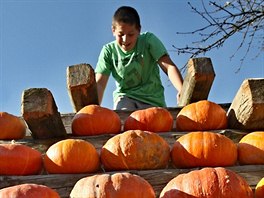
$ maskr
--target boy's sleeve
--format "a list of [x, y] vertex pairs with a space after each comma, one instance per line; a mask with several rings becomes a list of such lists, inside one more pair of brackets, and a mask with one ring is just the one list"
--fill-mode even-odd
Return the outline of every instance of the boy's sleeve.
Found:
[[110, 75], [111, 73], [111, 65], [110, 61], [111, 59], [109, 55], [110, 54], [108, 49], [104, 46], [101, 51], [99, 56], [97, 64], [95, 69], [95, 73], [100, 73], [106, 75]]
[[148, 40], [150, 52], [152, 56], [153, 56], [156, 61], [158, 61], [163, 55], [168, 54], [168, 53], [165, 47], [158, 37], [156, 37], [153, 33], [149, 33], [148, 38], [149, 36]]

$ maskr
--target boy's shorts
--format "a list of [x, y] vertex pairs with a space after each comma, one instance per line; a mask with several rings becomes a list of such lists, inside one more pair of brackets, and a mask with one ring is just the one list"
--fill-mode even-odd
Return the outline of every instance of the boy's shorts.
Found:
[[154, 106], [137, 100], [135, 99], [130, 98], [126, 96], [121, 96], [119, 97], [118, 97], [114, 103], [114, 105], [113, 109], [116, 110], [127, 110], [132, 111], [140, 109], [144, 109], [149, 108]]

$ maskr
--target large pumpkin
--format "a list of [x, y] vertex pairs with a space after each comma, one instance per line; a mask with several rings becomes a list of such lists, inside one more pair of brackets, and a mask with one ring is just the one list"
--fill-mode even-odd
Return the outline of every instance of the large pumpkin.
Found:
[[151, 185], [143, 178], [139, 176], [133, 174], [127, 173], [116, 173], [112, 175], [108, 174], [95, 175], [83, 178], [78, 181], [73, 188], [70, 194], [70, 198], [128, 198], [155, 198], [155, 193]]
[[191, 132], [184, 135], [177, 139], [172, 148], [171, 152], [171, 156], [173, 163], [176, 167], [182, 168], [201, 167], [209, 166], [213, 167], [222, 166], [231, 166], [235, 164], [237, 160], [237, 147], [235, 143], [230, 139], [223, 135], [217, 133], [209, 132]]
[[226, 111], [219, 105], [210, 101], [204, 100], [197, 102], [187, 105], [181, 109], [176, 118], [176, 129], [179, 131], [204, 131], [208, 130], [225, 129], [227, 126], [227, 120]]
[[26, 126], [24, 121], [18, 117], [13, 115], [6, 112], [0, 112], [0, 139], [6, 140], [10, 140], [12, 139], [17, 140], [15, 139], [20, 139], [24, 138], [26, 131]]
[[17, 185], [9, 187], [4, 188], [0, 190], [0, 197], [3, 198], [60, 198], [59, 194], [54, 190], [48, 187], [43, 185], [31, 184], [19, 184], [21, 185]]
[[173, 118], [171, 114], [167, 109], [160, 107], [153, 107], [149, 108], [140, 110], [137, 110], [131, 113], [127, 119], [125, 121], [124, 126], [124, 130], [142, 130], [154, 132], [164, 132], [171, 131], [173, 127]]
[[115, 134], [120, 132], [121, 130], [121, 122], [120, 118], [116, 112], [107, 108], [102, 107], [98, 105], [89, 105], [82, 108], [82, 109], [77, 112], [72, 121], [72, 133], [75, 135], [90, 135], [109, 134]]
[[17, 144], [0, 144], [0, 175], [30, 175], [39, 174], [42, 169], [42, 156], [40, 152], [25, 145]]
[[255, 191], [255, 198], [263, 198], [264, 196], [264, 176], [263, 178], [259, 180], [256, 186]]
[[170, 157], [170, 148], [168, 144], [162, 137], [155, 133], [146, 131], [136, 130], [130, 130], [120, 134], [116, 135], [108, 140], [103, 146], [101, 152], [101, 160], [103, 165], [106, 170], [116, 170], [139, 169], [153, 169], [166, 168], [168, 164]]
[[94, 146], [90, 143], [86, 141], [77, 139], [65, 139], [67, 140], [62, 140], [54, 144], [49, 148], [44, 156], [44, 165], [48, 173], [83, 173], [94, 172], [98, 170], [100, 165], [99, 160], [99, 155], [96, 150]]
[[253, 194], [252, 190], [245, 180], [240, 176], [234, 172], [230, 170], [220, 167], [215, 168], [211, 168], [207, 167], [200, 170], [196, 170], [183, 174], [177, 176], [167, 183], [167, 184], [163, 189], [160, 195], [160, 198], [253, 198]]
[[238, 159], [239, 163], [244, 165], [247, 164], [264, 164], [264, 131], [254, 131], [256, 132], [252, 132], [246, 135], [239, 141], [238, 146]]

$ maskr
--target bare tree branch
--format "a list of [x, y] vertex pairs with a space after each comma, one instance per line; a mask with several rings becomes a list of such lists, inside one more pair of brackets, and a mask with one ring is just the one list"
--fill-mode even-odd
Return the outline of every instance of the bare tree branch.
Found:
[[260, 50], [259, 54], [263, 50], [264, 42], [264, 0], [237, 0], [228, 1], [223, 5], [210, 0], [209, 5], [205, 5], [204, 0], [201, 0], [203, 10], [199, 10], [195, 7], [189, 2], [188, 3], [192, 10], [201, 17], [207, 24], [202, 27], [189, 32], [177, 32], [178, 35], [184, 34], [187, 35], [198, 35], [200, 39], [191, 43], [184, 47], [173, 46], [178, 54], [189, 54], [191, 59], [192, 58], [218, 48], [222, 47], [227, 40], [234, 35], [242, 34], [241, 40], [235, 52], [231, 55], [231, 59], [236, 56], [238, 52], [243, 48], [246, 48], [245, 51], [240, 60], [241, 64], [238, 70], [239, 70], [249, 53], [253, 46], [253, 43], [260, 45], [259, 50]]

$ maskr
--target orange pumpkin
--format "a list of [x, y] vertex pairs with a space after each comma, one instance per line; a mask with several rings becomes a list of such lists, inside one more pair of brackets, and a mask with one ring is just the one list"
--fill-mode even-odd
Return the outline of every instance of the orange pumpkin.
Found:
[[164, 132], [171, 131], [173, 127], [173, 118], [171, 114], [167, 109], [160, 107], [153, 107], [149, 108], [140, 110], [137, 110], [131, 113], [129, 117], [125, 120], [124, 126], [124, 130], [142, 130], [154, 132]]
[[42, 156], [40, 152], [25, 145], [17, 144], [0, 144], [0, 175], [30, 175], [39, 174], [42, 169]]
[[225, 129], [227, 126], [227, 118], [226, 111], [219, 105], [215, 103], [206, 100], [202, 100], [202, 101], [197, 102], [187, 105], [181, 109], [176, 118], [176, 129], [179, 131], [203, 131], [210, 130]]
[[44, 156], [44, 165], [48, 173], [83, 173], [94, 172], [99, 169], [99, 155], [96, 150], [94, 146], [90, 143], [83, 140], [75, 139], [67, 139], [58, 142], [54, 144], [49, 148]]
[[238, 160], [241, 165], [250, 164], [264, 164], [264, 131], [254, 131], [256, 132], [252, 132], [246, 135], [239, 141], [238, 146]]
[[120, 118], [116, 112], [107, 108], [102, 107], [98, 105], [88, 105], [79, 110], [74, 117], [72, 123], [72, 131], [73, 135], [89, 135], [110, 134], [115, 134], [120, 132], [121, 130], [121, 122]]
[[263, 198], [264, 196], [264, 176], [263, 178], [258, 181], [260, 182], [258, 182], [256, 187], [255, 190], [255, 198]]
[[60, 198], [59, 194], [54, 190], [48, 187], [43, 185], [31, 184], [19, 184], [21, 185], [17, 185], [9, 187], [4, 188], [0, 190], [0, 197], [3, 198]]
[[161, 137], [157, 134], [152, 132], [137, 130], [130, 130], [120, 134], [116, 135], [108, 140], [103, 146], [101, 152], [101, 161], [105, 169], [110, 170], [116, 170], [139, 169], [156, 169], [163, 168], [167, 167], [170, 157], [170, 148], [167, 142]]
[[0, 139], [4, 140], [8, 140], [15, 139], [13, 140], [21, 139], [25, 137], [26, 130], [26, 126], [24, 121], [18, 117], [13, 115], [6, 112], [0, 112]]
[[176, 167], [182, 168], [199, 167], [212, 166], [210, 167], [223, 166], [231, 166], [235, 164], [237, 160], [237, 147], [235, 143], [230, 139], [223, 135], [217, 133], [209, 132], [190, 132], [180, 137], [174, 144], [171, 151], [171, 156], [173, 163]]
[[139, 176], [133, 174], [127, 173], [116, 173], [112, 175], [108, 174], [95, 175], [83, 178], [78, 181], [73, 188], [70, 194], [70, 198], [84, 197], [95, 198], [104, 198], [108, 197], [119, 198], [155, 198], [155, 193], [151, 185], [143, 178]]
[[167, 183], [167, 184], [163, 189], [160, 195], [160, 198], [253, 198], [253, 194], [252, 190], [248, 184], [247, 184], [246, 180], [234, 172], [230, 170], [220, 167], [215, 168], [211, 168], [207, 167], [200, 170], [194, 170], [184, 174], [180, 174]]

